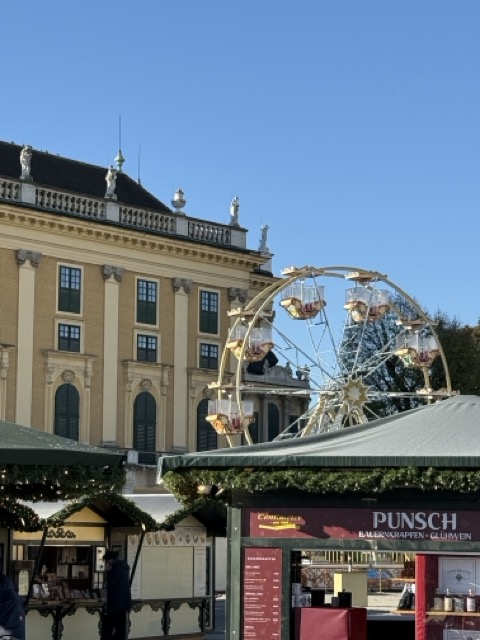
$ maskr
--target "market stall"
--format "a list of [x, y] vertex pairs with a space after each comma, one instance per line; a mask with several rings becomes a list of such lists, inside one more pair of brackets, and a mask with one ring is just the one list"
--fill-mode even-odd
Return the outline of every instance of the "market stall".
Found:
[[[145, 638], [180, 634], [197, 638], [207, 629], [211, 618], [212, 592], [210, 562], [210, 542], [207, 538], [207, 528], [170, 495], [112, 495], [68, 501], [23, 503], [24, 508], [35, 512], [39, 528], [35, 531], [11, 531], [12, 574], [21, 595], [27, 596], [27, 635], [34, 640], [70, 638], [98, 637], [105, 596], [106, 569], [103, 557], [107, 547], [117, 549], [130, 565], [133, 606], [130, 638]], [[175, 582], [168, 578], [172, 575], [176, 576]]]
[[[415, 621], [416, 640], [447, 640], [480, 637], [480, 576], [477, 565], [480, 559], [480, 509], [478, 499], [480, 484], [480, 398], [476, 396], [456, 396], [450, 399], [362, 425], [309, 437], [162, 459], [158, 476], [187, 505], [205, 485], [216, 488], [209, 500], [225, 500], [229, 509], [229, 564], [232, 576], [228, 589], [227, 635], [245, 640], [255, 637], [294, 639], [302, 607], [310, 604], [308, 585], [302, 583], [296, 568], [307, 551], [343, 552], [348, 557], [360, 552], [374, 556], [381, 553], [407, 553], [416, 557], [415, 580], [415, 609], [408, 612]], [[396, 626], [403, 619], [399, 611], [391, 615]]]

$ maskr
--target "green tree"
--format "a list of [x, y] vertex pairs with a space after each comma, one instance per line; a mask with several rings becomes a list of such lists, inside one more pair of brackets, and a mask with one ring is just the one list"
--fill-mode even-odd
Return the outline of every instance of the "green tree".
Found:
[[[406, 366], [405, 362], [395, 354], [396, 337], [399, 332], [398, 318], [415, 320], [419, 315], [407, 301], [397, 294], [393, 301], [394, 309], [375, 322], [350, 323], [344, 335], [340, 355], [345, 377], [355, 368], [375, 396], [366, 407], [366, 414], [369, 419], [393, 414], [414, 408], [424, 403], [421, 395], [415, 394], [426, 386], [423, 372], [420, 368]], [[436, 328], [437, 334], [445, 354], [451, 377], [452, 389], [465, 394], [480, 394], [480, 327], [465, 327], [456, 319], [450, 320], [444, 313], [438, 312], [432, 323]], [[446, 375], [441, 357], [437, 357], [429, 372], [431, 385], [434, 390], [446, 389]], [[428, 334], [428, 327], [420, 331]]]
[[[451, 319], [443, 312], [438, 311], [434, 318], [434, 322], [439, 341], [444, 351], [450, 373], [452, 389], [462, 394], [467, 395], [471, 394], [480, 395], [480, 325], [472, 327], [463, 324], [455, 317]], [[446, 386], [445, 374], [438, 359], [432, 364], [432, 382], [435, 388], [442, 388]]]

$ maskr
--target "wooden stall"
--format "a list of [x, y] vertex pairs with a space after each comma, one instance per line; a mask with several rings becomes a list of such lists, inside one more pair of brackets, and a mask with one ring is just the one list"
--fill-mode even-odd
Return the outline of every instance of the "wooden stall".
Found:
[[43, 528], [36, 531], [11, 531], [11, 572], [20, 593], [27, 601], [27, 635], [32, 640], [54, 640], [99, 637], [102, 610], [105, 602], [106, 567], [103, 558], [106, 548], [116, 548], [130, 565], [133, 606], [130, 621], [130, 638], [147, 638], [176, 635], [198, 638], [208, 629], [211, 618], [213, 585], [211, 579], [211, 539], [207, 539], [207, 527], [185, 511], [172, 495], [107, 495], [100, 498], [50, 503], [24, 503], [25, 507], [34, 510]]

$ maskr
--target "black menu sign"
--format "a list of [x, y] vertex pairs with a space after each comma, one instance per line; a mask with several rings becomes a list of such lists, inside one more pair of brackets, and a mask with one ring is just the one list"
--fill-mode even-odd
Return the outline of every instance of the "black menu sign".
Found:
[[280, 640], [281, 636], [282, 558], [282, 552], [280, 548], [253, 547], [244, 549], [243, 584], [243, 633], [242, 640], [264, 639], [269, 640]]

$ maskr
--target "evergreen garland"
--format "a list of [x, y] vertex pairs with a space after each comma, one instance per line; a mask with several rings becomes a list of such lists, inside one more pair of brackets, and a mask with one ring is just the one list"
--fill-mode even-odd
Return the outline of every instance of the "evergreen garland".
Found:
[[317, 494], [339, 494], [354, 492], [377, 494], [393, 489], [406, 488], [414, 488], [424, 491], [447, 490], [461, 492], [474, 492], [480, 490], [480, 471], [470, 470], [403, 467], [398, 468], [348, 469], [304, 469], [300, 468], [280, 469], [265, 468], [261, 469], [244, 468], [215, 470], [208, 469], [178, 470], [167, 472], [162, 480], [166, 488], [174, 494], [178, 500], [185, 504], [191, 504], [196, 500], [203, 487], [210, 486], [224, 489], [220, 499], [228, 501], [232, 489], [254, 493], [282, 489], [294, 489]]
[[108, 466], [101, 468], [93, 466], [85, 466], [77, 465], [73, 466], [57, 465], [34, 466], [28, 465], [0, 465], [0, 504], [7, 499], [18, 499], [34, 501], [45, 501], [71, 499], [86, 496], [96, 496], [103, 493], [111, 493], [120, 491], [125, 482], [126, 474], [124, 467], [112, 467]]
[[41, 521], [42, 527], [57, 527], [62, 525], [67, 518], [84, 508], [90, 506], [96, 497], [100, 497], [116, 507], [131, 520], [131, 526], [144, 526], [145, 531], [154, 531], [163, 528], [162, 524], [157, 522], [150, 515], [143, 511], [131, 500], [120, 494], [111, 493], [113, 494], [93, 495], [84, 496], [80, 499], [72, 500], [69, 504], [49, 518]]

